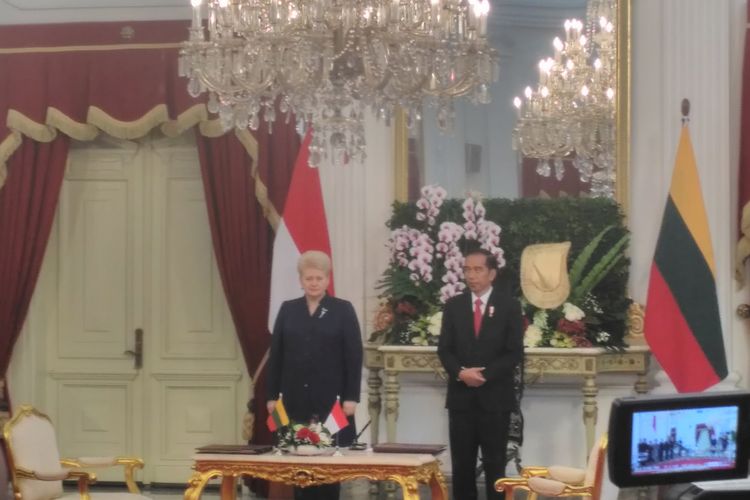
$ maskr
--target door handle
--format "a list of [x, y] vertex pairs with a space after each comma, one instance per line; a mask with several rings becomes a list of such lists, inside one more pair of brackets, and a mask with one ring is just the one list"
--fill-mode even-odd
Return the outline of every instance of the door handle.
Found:
[[139, 328], [135, 330], [135, 350], [128, 350], [123, 353], [127, 355], [133, 356], [134, 360], [134, 365], [135, 369], [141, 369], [143, 364], [143, 330]]
[[749, 319], [750, 317], [750, 304], [741, 304], [736, 308], [736, 312], [737, 316], [743, 319]]

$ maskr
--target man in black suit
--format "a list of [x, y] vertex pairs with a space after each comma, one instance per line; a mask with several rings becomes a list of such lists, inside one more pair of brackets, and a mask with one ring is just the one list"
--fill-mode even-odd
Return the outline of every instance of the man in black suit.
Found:
[[523, 339], [520, 303], [508, 293], [493, 289], [493, 282], [497, 274], [497, 259], [490, 253], [482, 248], [467, 253], [465, 257], [464, 273], [468, 291], [449, 300], [444, 306], [442, 327], [439, 341], [438, 354], [448, 376], [446, 407], [449, 411], [449, 435], [451, 451], [454, 498], [458, 500], [473, 500], [478, 497], [475, 476], [478, 448], [482, 450], [483, 461], [488, 499], [503, 499], [504, 495], [495, 491], [493, 482], [504, 476], [510, 411], [516, 407], [513, 378], [514, 370], [523, 357]]

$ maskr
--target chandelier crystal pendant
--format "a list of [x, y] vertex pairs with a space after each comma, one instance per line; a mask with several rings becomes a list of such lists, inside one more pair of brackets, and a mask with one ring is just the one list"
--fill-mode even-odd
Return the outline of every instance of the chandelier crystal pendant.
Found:
[[513, 147], [525, 157], [538, 159], [536, 172], [545, 178], [553, 174], [561, 181], [565, 171], [565, 160], [569, 160], [576, 169], [582, 182], [591, 182], [591, 196], [613, 197], [615, 181], [615, 131], [616, 42], [614, 25], [610, 20], [612, 8], [608, 0], [594, 0], [589, 4], [588, 15], [595, 16], [596, 22], [589, 22], [586, 28], [581, 21], [574, 19], [564, 21], [565, 41], [555, 37], [553, 44], [555, 51], [554, 57], [541, 60], [539, 64], [539, 80], [536, 90], [526, 86], [523, 99], [517, 96], [514, 100], [518, 118], [513, 134]]
[[408, 125], [421, 118], [421, 105], [437, 106], [438, 127], [450, 130], [454, 113], [452, 105], [453, 98], [466, 95], [475, 103], [489, 103], [489, 86], [497, 77], [497, 55], [487, 42], [488, 0], [191, 0], [193, 11], [189, 40], [183, 43], [180, 53], [180, 75], [188, 78], [188, 92], [195, 97], [208, 91], [208, 111], [219, 114], [225, 130], [235, 127], [256, 130], [263, 119], [271, 127], [278, 111], [289, 121], [292, 113], [305, 124], [313, 127], [313, 138], [310, 148], [310, 163], [317, 166], [326, 158], [337, 164], [365, 158], [364, 112], [369, 106], [380, 119], [390, 122], [398, 106], [406, 111]]

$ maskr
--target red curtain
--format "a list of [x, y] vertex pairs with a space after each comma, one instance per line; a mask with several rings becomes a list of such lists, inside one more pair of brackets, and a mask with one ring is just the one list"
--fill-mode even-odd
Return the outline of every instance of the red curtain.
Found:
[[8, 167], [9, 172], [4, 187], [0, 192], [0, 373], [5, 374], [8, 368], [13, 348], [22, 328], [41, 266], [54, 217], [68, 153], [69, 139], [61, 135], [50, 143], [39, 143], [25, 138], [20, 147], [10, 159]]
[[250, 374], [258, 374], [255, 380], [254, 409], [255, 416], [254, 441], [261, 443], [270, 443], [270, 434], [265, 425], [267, 413], [265, 407], [265, 376], [258, 369], [270, 344], [270, 335], [267, 325], [268, 317], [273, 233], [256, 198], [257, 176], [265, 180], [271, 205], [282, 209], [300, 143], [293, 121], [287, 125], [276, 124], [272, 135], [263, 126], [256, 135], [258, 142], [258, 162], [255, 166], [235, 134], [229, 134], [216, 138], [198, 137], [201, 167], [215, 254], [229, 306]]
[[[0, 335], [9, 330], [11, 334], [0, 338], [0, 377], [5, 373], [13, 346], [26, 313], [54, 212], [69, 139], [92, 140], [100, 130], [125, 140], [142, 137], [158, 126], [167, 135], [176, 135], [200, 123], [210, 135], [218, 123], [209, 121], [204, 105], [187, 95], [187, 81], [177, 75], [178, 46], [187, 34], [187, 21], [151, 22], [103, 23], [0, 27], [0, 141], [0, 193], [12, 210], [3, 209], [0, 222]], [[272, 233], [266, 214], [281, 212], [299, 144], [293, 121], [287, 124], [278, 122], [272, 135], [262, 128], [257, 134], [244, 133], [242, 143], [234, 133], [216, 138], [197, 137], [215, 249], [226, 294], [251, 377], [268, 347], [267, 317]], [[49, 180], [28, 166], [49, 167]], [[29, 258], [28, 273], [17, 259]], [[44, 186], [44, 196], [29, 198], [28, 191], [35, 195]], [[20, 137], [24, 137], [22, 149], [16, 149]], [[22, 229], [32, 232], [25, 241]], [[7, 169], [8, 179], [3, 186], [3, 175]], [[26, 189], [18, 184], [23, 181], [30, 184]], [[256, 381], [256, 387], [263, 388], [262, 381]], [[262, 404], [259, 419], [266, 409]]]
[[[744, 283], [745, 277], [745, 262], [750, 256], [750, 29], [746, 29], [742, 83], [742, 94], [738, 182], [738, 227], [739, 225], [735, 273], [735, 277], [740, 283]], [[746, 14], [748, 23], [750, 27], [750, 4], [748, 4]]]
[[[59, 128], [72, 137], [86, 141], [93, 125], [115, 136], [127, 139], [141, 137], [151, 128], [176, 119], [189, 108], [201, 103], [187, 95], [187, 80], [178, 76], [177, 63], [179, 42], [187, 36], [186, 21], [169, 22], [106, 23], [0, 27], [0, 106], [0, 144], [4, 141], [14, 128], [27, 135], [33, 135], [43, 125]], [[37, 125], [19, 129], [18, 120], [6, 119], [11, 109], [26, 118], [26, 122]], [[130, 29], [131, 38], [123, 39], [122, 32]]]
[[[263, 126], [255, 135], [258, 141], [258, 162], [254, 164], [236, 135], [230, 134], [215, 138], [198, 136], [199, 155], [214, 249], [225, 292], [249, 372], [253, 376], [254, 388], [251, 410], [254, 414], [253, 442], [263, 444], [271, 444], [271, 435], [266, 426], [266, 377], [263, 369], [264, 357], [270, 345], [270, 333], [267, 326], [269, 305], [271, 260], [273, 251], [273, 232], [256, 197], [256, 191], [260, 188], [257, 179], [262, 178], [267, 189], [268, 206], [282, 210], [300, 143], [292, 121], [287, 125], [275, 124], [273, 135]], [[268, 493], [268, 483], [256, 481], [250, 488], [264, 496]]]

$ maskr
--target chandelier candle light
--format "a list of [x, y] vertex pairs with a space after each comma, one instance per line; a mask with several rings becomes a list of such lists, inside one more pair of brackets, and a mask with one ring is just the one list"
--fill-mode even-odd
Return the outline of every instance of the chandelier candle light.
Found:
[[487, 41], [488, 0], [191, 0], [193, 11], [189, 40], [183, 43], [180, 55], [180, 75], [189, 78], [188, 91], [194, 98], [208, 91], [208, 111], [219, 114], [224, 128], [259, 128], [261, 118], [271, 127], [279, 110], [289, 120], [292, 114], [314, 129], [310, 152], [311, 164], [318, 165], [324, 159], [331, 158], [334, 164], [346, 163], [351, 159], [363, 160], [365, 155], [364, 110], [369, 106], [379, 119], [389, 122], [398, 106], [407, 111], [407, 125], [421, 119], [421, 105], [426, 104], [437, 107], [438, 126], [443, 131], [451, 128], [454, 115], [452, 98], [467, 95], [475, 103], [489, 103], [489, 86], [497, 77], [497, 54]]
[[[615, 98], [616, 58], [615, 27], [606, 15], [600, 15], [584, 34], [584, 22], [574, 19], [564, 21], [565, 41], [556, 37], [553, 42], [554, 57], [539, 61], [539, 82], [536, 90], [526, 86], [523, 99], [517, 96], [514, 100], [518, 118], [513, 137], [513, 146], [526, 157], [538, 159], [537, 174], [547, 177], [553, 174], [561, 181], [564, 173], [564, 160], [571, 160], [583, 182], [591, 182], [591, 195], [612, 197], [614, 193]], [[607, 1], [595, 1], [603, 9], [609, 9]]]

